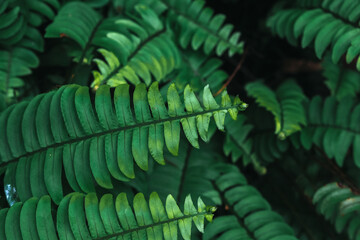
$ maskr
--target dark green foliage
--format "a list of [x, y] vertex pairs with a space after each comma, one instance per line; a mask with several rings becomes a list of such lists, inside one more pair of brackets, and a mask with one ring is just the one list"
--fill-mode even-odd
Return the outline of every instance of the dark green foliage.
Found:
[[341, 232], [345, 231], [351, 240], [360, 238], [360, 234], [358, 230], [359, 226], [359, 217], [358, 212], [360, 205], [358, 193], [355, 193], [350, 189], [346, 186], [335, 183], [331, 183], [324, 186], [317, 191], [314, 196], [313, 201], [316, 205], [317, 209], [325, 218], [333, 223], [337, 232]]
[[[331, 240], [360, 239], [359, 203], [360, 183], [359, 121], [360, 63], [359, 0], [272, 0], [268, 1], [160, 0], [1, 0], [0, 5], [0, 172], [1, 176], [0, 213], [0, 239], [95, 239], [141, 239], [297, 240]], [[196, 207], [189, 196], [199, 199]]]

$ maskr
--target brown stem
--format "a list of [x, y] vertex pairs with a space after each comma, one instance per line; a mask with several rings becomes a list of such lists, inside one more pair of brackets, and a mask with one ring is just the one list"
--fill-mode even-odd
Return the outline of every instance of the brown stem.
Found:
[[234, 78], [239, 70], [240, 70], [243, 64], [247, 54], [247, 49], [245, 49], [244, 53], [240, 61], [231, 75], [227, 80], [225, 84], [221, 87], [221, 89], [217, 90], [219, 91], [214, 94], [214, 97], [218, 96], [222, 91], [224, 91]]

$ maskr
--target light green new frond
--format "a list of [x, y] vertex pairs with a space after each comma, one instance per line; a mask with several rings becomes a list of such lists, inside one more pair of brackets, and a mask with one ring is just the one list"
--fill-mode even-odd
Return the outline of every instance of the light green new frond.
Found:
[[310, 6], [300, 4], [300, 7], [278, 11], [268, 20], [267, 24], [272, 30], [276, 34], [282, 38], [286, 38], [291, 43], [296, 45], [298, 39], [301, 35], [301, 46], [304, 48], [312, 44], [314, 47], [317, 57], [321, 58], [326, 50], [330, 48], [331, 58], [334, 63], [338, 63], [342, 56], [345, 55], [347, 64], [355, 61], [358, 69], [360, 69], [360, 63], [359, 59], [360, 49], [359, 45], [360, 39], [360, 30], [358, 24], [360, 17], [360, 9], [357, 1], [322, 1], [320, 6], [318, 2]]
[[301, 89], [296, 83], [295, 81], [289, 80], [279, 86], [275, 92], [262, 83], [260, 82], [256, 82], [247, 84], [245, 88], [249, 96], [254, 97], [257, 103], [261, 106], [265, 108], [274, 115], [276, 128], [275, 133], [282, 139], [301, 129], [301, 125], [306, 125], [305, 111], [302, 103], [306, 98]]
[[272, 210], [269, 204], [262, 196], [257, 189], [247, 184], [245, 177], [235, 168], [228, 171], [224, 171], [222, 175], [218, 176], [216, 180], [216, 185], [218, 189], [223, 195], [226, 202], [230, 209], [232, 214], [227, 216], [217, 218], [211, 223], [207, 225], [203, 238], [207, 240], [216, 238], [217, 239], [254, 239], [258, 240], [263, 239], [284, 239], [295, 240], [297, 239], [292, 228], [287, 224], [285, 222], [281, 216]]
[[[32, 196], [38, 197], [49, 194], [55, 202], [59, 202], [63, 197], [62, 180], [62, 169], [69, 184], [75, 191], [88, 193], [94, 191], [97, 186], [107, 189], [113, 189], [113, 178], [124, 182], [135, 177], [134, 162], [142, 170], [148, 170], [148, 163], [151, 157], [160, 164], [165, 164], [163, 153], [164, 145], [173, 155], [177, 155], [180, 142], [181, 127], [193, 147], [199, 147], [198, 136], [206, 141], [210, 118], [213, 117], [217, 126], [221, 131], [224, 127], [225, 115], [229, 112], [232, 118], [236, 118], [238, 111], [244, 110], [244, 103], [238, 100], [233, 103], [217, 103], [208, 88], [204, 89], [203, 99], [204, 105], [201, 104], [189, 86], [185, 88], [184, 94], [185, 104], [182, 103], [174, 84], [168, 88], [166, 107], [158, 88], [158, 83], [154, 82], [147, 91], [145, 84], [138, 84], [130, 99], [129, 85], [121, 85], [115, 89], [113, 100], [111, 100], [110, 86], [103, 85], [96, 92], [94, 109], [90, 97], [89, 88], [76, 85], [68, 85], [46, 94], [39, 95], [30, 101], [21, 102], [5, 110], [0, 116], [0, 128], [2, 133], [0, 137], [0, 152], [2, 164], [12, 166], [14, 173], [10, 171], [6, 174], [15, 174], [17, 178], [9, 178], [8, 184], [15, 187], [21, 200], [24, 201]], [[129, 105], [132, 99], [134, 105]]]
[[360, 73], [356, 71], [351, 70], [333, 63], [331, 61], [329, 58], [325, 58], [322, 65], [324, 69], [323, 75], [327, 79], [325, 83], [329, 89], [332, 95], [338, 100], [340, 100], [346, 97], [355, 97], [360, 90]]
[[340, 233], [342, 232], [346, 232], [350, 240], [354, 240], [358, 239], [358, 229], [360, 218], [358, 212], [360, 208], [360, 200], [359, 196], [346, 186], [341, 184], [335, 183], [330, 183], [317, 190], [313, 198], [313, 202], [319, 212], [329, 221], [335, 226], [336, 232]]
[[222, 55], [225, 51], [229, 50], [229, 56], [233, 56], [235, 54], [243, 54], [243, 47], [244, 43], [239, 40], [241, 34], [238, 32], [232, 33], [234, 26], [230, 24], [224, 24], [225, 20], [225, 15], [221, 14], [214, 15], [214, 11], [208, 7], [204, 7], [205, 1], [201, 0], [186, 0], [182, 1], [170, 0], [160, 0], [168, 7], [169, 15], [169, 19], [181, 28], [178, 34], [180, 44], [184, 49], [190, 45], [195, 51], [201, 47], [207, 55], [214, 51], [218, 56]]
[[310, 149], [313, 143], [322, 149], [329, 158], [335, 158], [336, 163], [340, 166], [342, 166], [350, 148], [353, 144], [353, 158], [356, 166], [360, 167], [360, 155], [359, 148], [357, 147], [360, 142], [360, 129], [358, 123], [360, 116], [360, 105], [352, 98], [344, 98], [338, 103], [334, 97], [329, 97], [324, 99], [318, 96], [313, 98], [307, 106], [307, 119], [308, 125], [301, 131], [300, 136], [301, 143], [305, 149]]
[[[142, 45], [138, 45], [126, 59], [122, 60], [117, 58], [115, 54], [104, 49], [99, 49], [99, 51], [103, 56], [105, 60], [97, 59], [93, 60], [97, 64], [99, 71], [93, 71], [94, 80], [91, 87], [98, 87], [99, 85], [106, 84], [113, 87], [126, 83], [130, 83], [135, 85], [143, 82], [149, 85], [154, 81], [163, 81], [168, 74], [172, 72], [180, 66], [180, 58], [178, 50], [167, 33], [163, 33], [155, 36]], [[129, 40], [128, 45], [132, 44]]]
[[10, 208], [0, 210], [1, 222], [0, 239], [72, 239], [76, 240], [87, 239], [111, 239], [115, 238], [126, 239], [132, 238], [141, 239], [178, 239], [178, 230], [183, 239], [190, 240], [192, 224], [194, 222], [199, 231], [203, 231], [205, 219], [209, 220], [212, 219], [215, 208], [206, 206], [200, 198], [198, 200], [198, 207], [195, 206], [190, 196], [186, 198], [183, 211], [181, 210], [172, 196], [168, 194], [165, 204], [161, 201], [157, 193], [151, 193], [148, 203], [142, 193], [135, 195], [132, 206], [129, 203], [125, 192], [115, 196], [108, 194], [103, 195], [99, 201], [95, 193], [90, 193], [86, 195], [78, 193], [72, 193], [66, 196], [60, 203], [57, 209], [51, 206], [51, 200], [49, 196], [44, 196], [40, 198], [32, 198], [23, 203], [17, 203]]

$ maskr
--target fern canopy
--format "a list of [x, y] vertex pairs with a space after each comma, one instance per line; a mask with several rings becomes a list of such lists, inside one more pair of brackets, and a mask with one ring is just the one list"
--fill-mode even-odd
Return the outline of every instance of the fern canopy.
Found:
[[[121, 193], [115, 197], [110, 194], [103, 195], [99, 201], [95, 193], [90, 193], [86, 195], [79, 193], [72, 193], [64, 197], [59, 206], [55, 210], [51, 205], [51, 198], [48, 196], [44, 196], [39, 199], [34, 197], [23, 203], [17, 203], [10, 208], [0, 210], [1, 221], [0, 232], [1, 239], [98, 239], [110, 239], [114, 238], [129, 239], [178, 239], [178, 233], [179, 229], [183, 239], [191, 239], [192, 222], [194, 222], [197, 229], [202, 232], [204, 231], [204, 223], [205, 217], [208, 221], [212, 220], [215, 208], [206, 206], [200, 197], [196, 209], [190, 196], [185, 199], [184, 208], [182, 212], [174, 199], [170, 194], [166, 199], [165, 207], [156, 192], [151, 194], [148, 203], [142, 193], [135, 195], [132, 206], [129, 203], [125, 193]], [[52, 212], [56, 210], [56, 216], [53, 221]]]
[[130, 104], [129, 85], [121, 85], [115, 89], [113, 102], [109, 86], [102, 86], [97, 90], [95, 100], [95, 109], [92, 105], [89, 93], [89, 88], [76, 85], [65, 86], [55, 91], [38, 96], [29, 102], [22, 102], [6, 110], [0, 117], [0, 125], [3, 133], [0, 140], [1, 146], [1, 160], [3, 165], [9, 164], [13, 166], [7, 168], [6, 175], [17, 175], [9, 184], [17, 188], [20, 199], [24, 201], [32, 196], [39, 197], [48, 194], [58, 203], [63, 195], [61, 181], [62, 167], [72, 189], [81, 192], [93, 192], [97, 185], [107, 189], [113, 189], [112, 177], [123, 182], [135, 177], [134, 162], [142, 170], [148, 170], [148, 162], [151, 157], [160, 164], [165, 164], [163, 153], [164, 144], [173, 155], [177, 155], [179, 146], [181, 125], [187, 138], [193, 147], [199, 148], [198, 135], [205, 141], [209, 140], [207, 134], [211, 117], [214, 117], [216, 125], [220, 130], [224, 130], [225, 117], [228, 112], [235, 119], [239, 110], [243, 110], [247, 106], [236, 97], [233, 104], [225, 91], [222, 96], [221, 105], [217, 103], [211, 93], [208, 86], [203, 89], [203, 107], [189, 86], [184, 89], [185, 108], [173, 83], [168, 89], [167, 96], [167, 109], [158, 88], [158, 83], [154, 82], [147, 92], [145, 84], [137, 85], [133, 94], [133, 108]]

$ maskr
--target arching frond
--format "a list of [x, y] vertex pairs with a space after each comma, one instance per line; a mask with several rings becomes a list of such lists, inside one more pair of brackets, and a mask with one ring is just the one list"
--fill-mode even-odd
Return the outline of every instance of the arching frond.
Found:
[[325, 83], [329, 89], [332, 95], [338, 100], [340, 100], [346, 97], [355, 97], [358, 92], [360, 92], [360, 73], [356, 71], [351, 70], [333, 63], [331, 61], [329, 58], [325, 58], [322, 65], [324, 69], [324, 73], [323, 74], [327, 79]]
[[[55, 210], [51, 205], [51, 199], [48, 195], [40, 198], [32, 198], [23, 203], [17, 203], [10, 208], [0, 210], [0, 235], [1, 239], [89, 239], [95, 239], [101, 240], [117, 238], [126, 239], [132, 238], [141, 239], [178, 239], [178, 231], [183, 239], [191, 239], [191, 231], [193, 221], [198, 230], [203, 233], [205, 217], [208, 221], [212, 220], [215, 208], [206, 206], [203, 201], [199, 197], [196, 209], [190, 196], [186, 198], [183, 211], [181, 211], [174, 198], [170, 195], [166, 198], [165, 207], [156, 192], [151, 194], [148, 203], [142, 193], [137, 194], [134, 198], [132, 206], [129, 203], [125, 193], [121, 193], [115, 197], [111, 194], [107, 194], [98, 199], [95, 193], [86, 194], [74, 193], [67, 195]], [[52, 217], [54, 210], [57, 217]]]
[[275, 121], [275, 133], [282, 139], [301, 129], [301, 125], [306, 125], [305, 111], [302, 103], [306, 98], [301, 89], [296, 83], [295, 81], [290, 80], [285, 82], [278, 87], [276, 91], [272, 91], [269, 87], [260, 82], [256, 82], [247, 84], [245, 88], [249, 96], [254, 97], [257, 103], [261, 106], [265, 108], [274, 115]]
[[244, 103], [237, 97], [232, 105], [226, 91], [222, 96], [222, 101], [219, 105], [213, 97], [208, 86], [204, 88], [202, 106], [189, 86], [184, 90], [185, 110], [174, 84], [169, 87], [167, 95], [167, 109], [158, 89], [158, 83], [154, 82], [147, 92], [145, 84], [137, 85], [132, 97], [134, 107], [130, 106], [129, 85], [121, 85], [115, 89], [113, 102], [109, 86], [102, 86], [97, 90], [95, 100], [95, 110], [92, 105], [89, 94], [89, 88], [76, 85], [65, 86], [56, 91], [40, 95], [29, 102], [22, 102], [4, 111], [0, 116], [0, 127], [2, 134], [0, 138], [0, 150], [2, 166], [8, 164], [12, 165], [13, 173], [9, 170], [6, 174], [16, 174], [15, 182], [8, 184], [15, 186], [22, 201], [34, 196], [41, 196], [49, 193], [55, 202], [59, 202], [63, 194], [61, 182], [62, 165], [71, 188], [80, 192], [93, 192], [96, 185], [108, 189], [113, 188], [112, 177], [121, 181], [126, 181], [130, 178], [134, 178], [134, 162], [143, 170], [147, 170], [150, 156], [160, 164], [165, 164], [163, 153], [164, 145], [174, 155], [178, 154], [181, 125], [187, 138], [193, 147], [199, 148], [198, 135], [205, 141], [212, 115], [219, 130], [224, 130], [224, 123], [227, 112], [235, 119], [238, 111], [244, 109]]
[[350, 240], [355, 240], [359, 238], [360, 234], [358, 230], [359, 223], [360, 219], [358, 212], [360, 208], [360, 199], [357, 193], [352, 192], [347, 186], [336, 183], [330, 183], [318, 189], [313, 198], [313, 202], [316, 206], [317, 210], [328, 220], [335, 225], [335, 230], [339, 233], [347, 231], [346, 232]]
[[170, 20], [179, 26], [180, 30], [178, 34], [180, 45], [185, 49], [189, 44], [195, 50], [199, 49], [201, 46], [206, 54], [209, 54], [214, 51], [218, 56], [222, 55], [225, 51], [229, 50], [229, 56], [233, 56], [235, 54], [243, 54], [243, 47], [244, 43], [239, 40], [241, 34], [238, 32], [232, 33], [234, 26], [230, 24], [224, 24], [225, 19], [225, 15], [219, 14], [214, 15], [214, 11], [208, 7], [204, 7], [205, 1], [201, 0], [186, 0], [182, 1], [170, 0], [161, 0], [168, 8]]
[[299, 37], [302, 36], [301, 45], [304, 48], [314, 43], [315, 52], [318, 58], [321, 58], [326, 50], [330, 49], [332, 61], [336, 64], [345, 53], [346, 55], [346, 61], [349, 63], [356, 59], [358, 69], [360, 69], [360, 63], [359, 58], [360, 49], [359, 45], [360, 39], [360, 30], [358, 24], [360, 17], [360, 9], [358, 6], [358, 1], [322, 1], [320, 7], [317, 0], [314, 5], [309, 8], [295, 8], [278, 11], [268, 21], [268, 25], [272, 31], [281, 37], [287, 39], [291, 44], [296, 44]]
[[318, 95], [311, 100], [307, 107], [307, 114], [308, 124], [300, 134], [300, 140], [305, 149], [310, 149], [313, 143], [322, 149], [329, 158], [334, 158], [339, 166], [342, 166], [349, 149], [353, 144], [353, 156], [355, 164], [360, 168], [360, 153], [358, 147], [356, 147], [360, 142], [360, 135], [358, 122], [360, 117], [360, 106], [351, 98], [344, 98], [341, 102], [337, 102], [333, 96], [325, 99], [321, 99]]
[[220, 218], [216, 218], [216, 222], [208, 224], [205, 230], [204, 239], [234, 239], [254, 239], [258, 240], [263, 239], [281, 239], [296, 240], [293, 230], [286, 224], [281, 216], [272, 210], [269, 204], [262, 196], [257, 189], [247, 184], [247, 181], [243, 175], [235, 168], [230, 171], [226, 171], [216, 179], [216, 184], [220, 192], [223, 194], [231, 215]]

